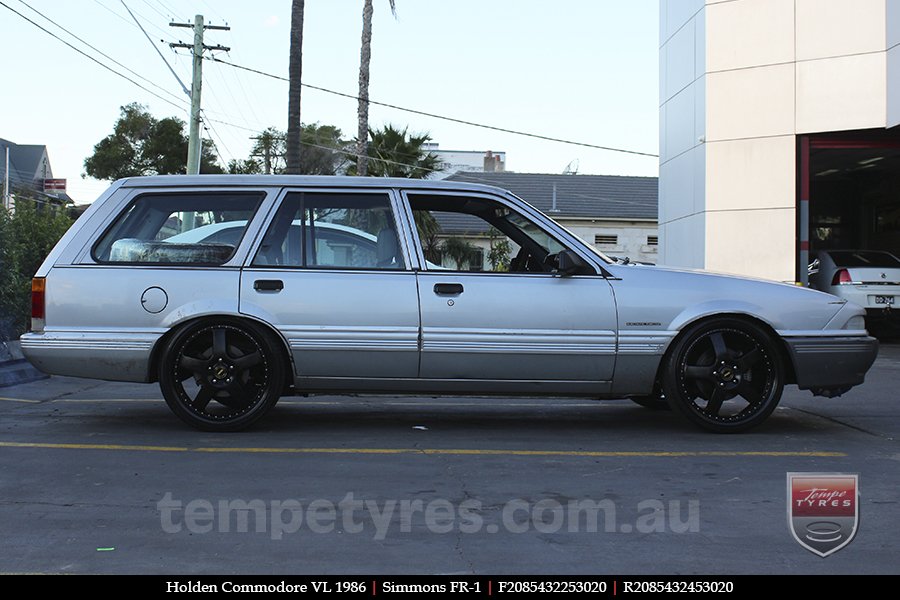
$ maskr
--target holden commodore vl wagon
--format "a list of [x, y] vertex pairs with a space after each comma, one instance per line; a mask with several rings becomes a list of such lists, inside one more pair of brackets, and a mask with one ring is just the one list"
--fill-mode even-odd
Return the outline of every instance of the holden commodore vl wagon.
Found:
[[513, 194], [493, 187], [467, 183], [397, 179], [284, 176], [163, 176], [118, 180], [93, 204], [52, 250], [32, 281], [32, 330], [21, 338], [26, 357], [46, 373], [120, 381], [158, 382], [171, 411], [193, 427], [212, 431], [239, 430], [262, 418], [285, 394], [344, 393], [585, 396], [598, 399], [629, 398], [649, 407], [669, 406], [697, 425], [716, 432], [744, 431], [771, 415], [788, 383], [830, 398], [862, 383], [877, 353], [877, 343], [865, 330], [862, 308], [835, 296], [786, 284], [642, 265], [617, 264]]

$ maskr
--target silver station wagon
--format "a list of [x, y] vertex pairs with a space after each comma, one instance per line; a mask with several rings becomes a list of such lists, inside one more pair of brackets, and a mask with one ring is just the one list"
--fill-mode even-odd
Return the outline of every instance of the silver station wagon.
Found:
[[[862, 382], [877, 353], [877, 342], [866, 333], [861, 307], [828, 294], [790, 285], [701, 272], [615, 263], [511, 193], [484, 185], [398, 179], [283, 176], [161, 176], [117, 181], [88, 209], [52, 251], [33, 279], [32, 331], [22, 337], [22, 350], [37, 367], [50, 374], [136, 382], [158, 382], [168, 405], [184, 422], [206, 431], [239, 430], [260, 419], [287, 393], [349, 393], [585, 396], [595, 398], [629, 398], [649, 407], [669, 406], [699, 426], [718, 432], [741, 431], [763, 422], [775, 408], [787, 383], [831, 398]], [[481, 240], [486, 253], [469, 261], [440, 255], [455, 236], [457, 248], [475, 248], [469, 240]]]

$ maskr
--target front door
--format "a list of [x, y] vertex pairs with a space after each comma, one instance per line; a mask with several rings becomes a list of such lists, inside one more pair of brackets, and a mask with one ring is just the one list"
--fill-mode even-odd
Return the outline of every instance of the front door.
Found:
[[614, 297], [610, 284], [599, 274], [561, 277], [553, 273], [556, 254], [565, 248], [555, 237], [502, 201], [486, 196], [411, 192], [406, 195], [414, 218], [425, 266], [418, 276], [422, 326], [421, 378], [436, 379], [599, 382], [610, 381], [614, 370], [617, 326]]
[[244, 268], [241, 279], [241, 311], [272, 323], [289, 342], [298, 378], [415, 378], [418, 374], [418, 348], [419, 316], [415, 274], [411, 271], [403, 238], [398, 232], [394, 202], [389, 191], [299, 191], [288, 191], [271, 221], [249, 267]]

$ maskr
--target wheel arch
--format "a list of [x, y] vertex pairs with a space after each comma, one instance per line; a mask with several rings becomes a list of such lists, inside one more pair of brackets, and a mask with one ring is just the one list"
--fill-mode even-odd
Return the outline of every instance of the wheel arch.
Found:
[[276, 328], [266, 321], [251, 316], [223, 313], [225, 314], [209, 314], [191, 317], [171, 326], [155, 343], [152, 349], [148, 363], [147, 382], [157, 382], [160, 363], [164, 349], [171, 338], [183, 329], [199, 322], [222, 322], [222, 321], [251, 323], [262, 328], [279, 341], [279, 346], [285, 366], [286, 379], [285, 386], [293, 385], [294, 363], [289, 344], [284, 336]]
[[727, 312], [721, 313], [700, 315], [681, 324], [678, 332], [669, 342], [660, 360], [654, 380], [656, 382], [660, 381], [666, 363], [671, 353], [676, 346], [678, 341], [685, 336], [687, 331], [696, 325], [720, 319], [734, 319], [755, 325], [767, 333], [773, 341], [779, 353], [779, 358], [784, 369], [785, 383], [789, 384], [796, 383], [796, 374], [795, 367], [786, 343], [783, 339], [769, 323], [753, 315], [741, 312]]

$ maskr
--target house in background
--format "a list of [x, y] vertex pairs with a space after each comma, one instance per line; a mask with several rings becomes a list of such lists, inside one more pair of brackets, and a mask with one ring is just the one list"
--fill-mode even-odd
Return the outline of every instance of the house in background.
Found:
[[433, 174], [431, 178], [438, 179], [444, 179], [453, 174], [459, 172], [505, 172], [506, 158], [506, 152], [480, 151], [446, 150], [440, 149], [438, 143], [429, 142], [422, 145], [424, 150], [435, 155], [440, 159], [440, 171]]
[[[19, 192], [53, 200], [64, 203], [71, 200], [66, 193], [66, 181], [62, 179], [54, 179], [46, 145], [29, 145], [19, 144], [0, 138], [0, 182], [8, 181], [10, 194]], [[6, 165], [7, 150], [9, 161], [9, 171], [7, 180]]]
[[[448, 181], [472, 182], [496, 186], [508, 190], [548, 215], [576, 235], [605, 254], [622, 258], [626, 257], [635, 262], [657, 263], [657, 243], [658, 186], [656, 177], [588, 175], [539, 174], [503, 172], [483, 173], [459, 172], [447, 177]], [[467, 268], [473, 270], [490, 269], [487, 259], [491, 244], [490, 232], [479, 229], [474, 220], [455, 220], [441, 224], [443, 238], [456, 237], [463, 238], [476, 248]], [[455, 267], [448, 257], [443, 257], [444, 266]]]

